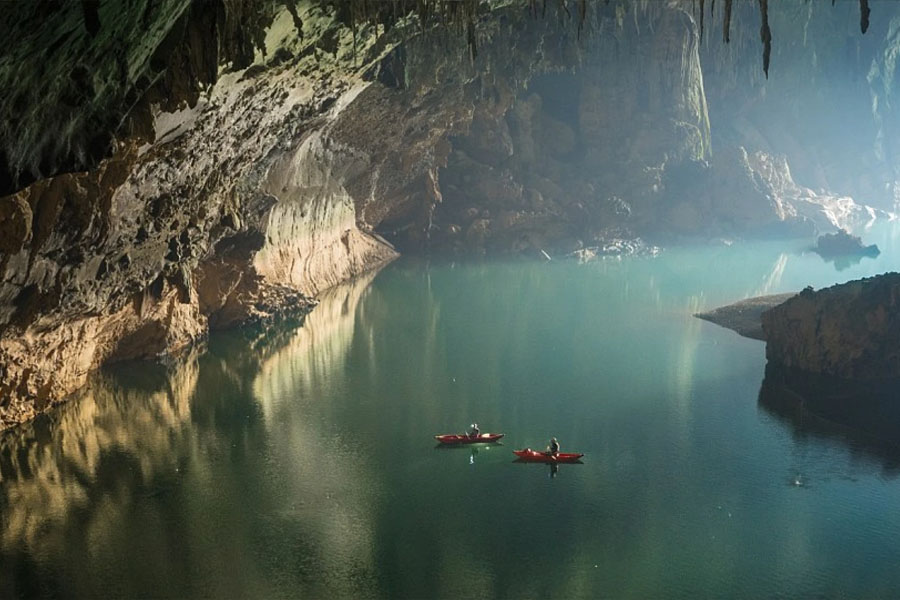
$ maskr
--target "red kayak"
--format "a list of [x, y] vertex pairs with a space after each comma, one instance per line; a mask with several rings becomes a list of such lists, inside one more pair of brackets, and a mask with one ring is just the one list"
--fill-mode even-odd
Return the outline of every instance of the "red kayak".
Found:
[[559, 453], [554, 456], [547, 453], [533, 450], [529, 448], [524, 450], [514, 450], [513, 453], [521, 460], [527, 462], [554, 463], [572, 463], [577, 462], [585, 455], [580, 453]]
[[436, 435], [434, 436], [437, 441], [443, 444], [461, 444], [484, 443], [490, 443], [495, 442], [504, 436], [504, 434], [490, 433], [485, 433], [477, 436], [472, 436], [465, 434], [458, 434]]

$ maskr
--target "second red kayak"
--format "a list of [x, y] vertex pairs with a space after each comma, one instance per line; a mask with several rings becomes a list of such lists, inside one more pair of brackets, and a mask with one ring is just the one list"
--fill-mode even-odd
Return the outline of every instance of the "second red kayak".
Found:
[[490, 433], [485, 433], [475, 436], [471, 436], [463, 434], [434, 435], [435, 439], [442, 444], [461, 444], [484, 443], [491, 443], [497, 441], [504, 436], [504, 434]]
[[555, 463], [571, 463], [579, 461], [584, 455], [580, 453], [559, 453], [554, 456], [547, 453], [533, 450], [529, 448], [522, 450], [514, 450], [513, 453], [521, 460], [528, 462]]

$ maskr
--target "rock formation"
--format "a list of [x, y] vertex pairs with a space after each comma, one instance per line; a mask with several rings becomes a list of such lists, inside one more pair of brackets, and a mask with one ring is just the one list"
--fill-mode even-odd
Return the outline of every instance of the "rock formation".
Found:
[[836, 268], [840, 270], [858, 262], [865, 257], [876, 257], [881, 253], [876, 244], [865, 246], [860, 237], [851, 235], [847, 230], [842, 229], [835, 233], [824, 234], [817, 239], [817, 243], [813, 250], [825, 260], [833, 262]]
[[28, 419], [84, 384], [89, 372], [110, 361], [178, 353], [214, 328], [276, 317], [286, 311], [308, 309], [318, 292], [396, 257], [394, 246], [415, 251], [594, 253], [643, 245], [629, 241], [639, 234], [750, 235], [773, 228], [804, 234], [843, 222], [823, 215], [856, 211], [852, 202], [811, 194], [793, 183], [785, 162], [757, 153], [746, 136], [714, 153], [699, 28], [686, 3], [607, 2], [590, 4], [579, 27], [560, 25], [564, 10], [537, 19], [520, 3], [490, 2], [468, 34], [424, 26], [414, 17], [356, 22], [352, 6], [314, 0], [135, 1], [125, 8], [116, 0], [95, 3], [14, 3], [0, 19], [6, 39], [17, 40], [0, 51], [0, 84], [13, 92], [0, 98], [0, 280], [0, 427]]
[[767, 343], [766, 356], [770, 362], [787, 368], [848, 379], [870, 380], [900, 377], [900, 274], [892, 273], [876, 277], [851, 282], [816, 291], [808, 288], [793, 298], [762, 314], [762, 323]]
[[[389, 244], [358, 227], [354, 202], [346, 192], [329, 131], [348, 102], [366, 86], [353, 64], [348, 32], [335, 28], [332, 17], [309, 5], [304, 12], [306, 34], [302, 39], [288, 11], [280, 11], [273, 20], [252, 65], [215, 75], [215, 61], [210, 83], [202, 92], [174, 84], [142, 97], [143, 110], [133, 109], [130, 119], [146, 118], [145, 129], [116, 141], [115, 153], [92, 170], [43, 179], [2, 200], [3, 253], [0, 257], [0, 422], [7, 424], [27, 419], [81, 386], [91, 370], [106, 362], [177, 352], [203, 337], [209, 327], [270, 318], [286, 310], [304, 310], [319, 290], [393, 258], [396, 254]], [[183, 38], [174, 40], [172, 54], [200, 62], [215, 40], [196, 40], [190, 32], [204, 24], [207, 14], [193, 5], [181, 15]], [[318, 47], [335, 34], [343, 44], [326, 53]], [[206, 80], [194, 72], [185, 79], [200, 88]], [[48, 17], [67, 20], [66, 11]]]
[[782, 304], [797, 294], [791, 293], [770, 295], [751, 298], [705, 312], [696, 314], [693, 316], [732, 330], [745, 337], [765, 341], [766, 337], [762, 327], [762, 313]]

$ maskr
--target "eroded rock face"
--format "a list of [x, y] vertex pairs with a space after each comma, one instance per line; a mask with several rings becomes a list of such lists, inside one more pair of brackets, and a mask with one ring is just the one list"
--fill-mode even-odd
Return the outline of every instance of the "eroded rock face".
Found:
[[[200, 97], [184, 99], [180, 105], [150, 104], [153, 131], [119, 140], [115, 154], [91, 171], [66, 174], [42, 180], [0, 201], [4, 251], [0, 260], [0, 424], [7, 425], [30, 418], [83, 385], [89, 372], [108, 361], [176, 353], [204, 336], [209, 328], [276, 317], [286, 311], [308, 309], [316, 292], [397, 256], [387, 243], [358, 228], [353, 205], [343, 187], [340, 161], [330, 160], [324, 149], [327, 127], [366, 84], [360, 79], [347, 44], [339, 45], [331, 55], [319, 56], [318, 46], [327, 32], [346, 43], [352, 34], [336, 27], [327, 12], [306, 5], [303, 39], [287, 9], [282, 11], [269, 29], [268, 58], [259, 53], [256, 67], [222, 74]], [[180, 49], [189, 55], [195, 41], [188, 35]], [[170, 89], [169, 103], [179, 95]]]
[[[581, 52], [576, 32], [511, 9], [485, 26], [491, 42], [481, 46], [479, 64], [471, 64], [463, 39], [440, 31], [377, 40], [371, 27], [354, 32], [338, 23], [328, 4], [301, 3], [294, 14], [284, 6], [273, 12], [264, 36], [251, 44], [252, 65], [232, 58], [247, 52], [226, 53], [227, 65], [210, 56], [210, 45], [219, 48], [230, 36], [206, 43], [195, 34], [211, 15], [192, 10], [171, 15], [180, 26], [166, 41], [171, 60], [161, 87], [148, 90], [129, 115], [135, 126], [115, 141], [113, 154], [90, 170], [47, 177], [3, 199], [0, 214], [4, 251], [0, 258], [0, 355], [2, 391], [0, 421], [5, 425], [27, 419], [83, 385], [89, 372], [105, 362], [178, 352], [213, 328], [275, 317], [286, 308], [308, 308], [311, 297], [332, 285], [393, 259], [397, 252], [374, 231], [392, 233], [414, 248], [429, 245], [436, 208], [444, 201], [440, 175], [451, 151], [450, 136], [467, 132], [474, 117], [497, 120], [511, 108], [516, 91], [535, 74], [562, 68]], [[666, 9], [659, 14], [674, 31], [659, 42], [629, 34], [644, 55], [659, 53], [658, 44], [696, 43], [692, 20], [680, 10]], [[534, 112], [535, 126], [552, 142], [548, 152], [561, 156], [574, 149], [575, 137], [558, 118]], [[499, 130], [497, 140], [482, 147], [481, 158], [511, 152], [512, 133]], [[471, 238], [496, 235], [488, 215], [469, 225]], [[552, 38], [556, 49], [539, 54], [521, 53], [519, 47], [533, 48]], [[514, 229], [524, 218], [514, 210], [501, 216], [505, 229]], [[500, 190], [487, 175], [477, 182], [489, 197]], [[232, 18], [239, 18], [241, 3], [227, 4]], [[539, 138], [531, 136], [539, 161], [543, 153]], [[586, 53], [586, 64], [597, 67], [596, 54]], [[702, 92], [702, 85], [691, 79], [690, 93]], [[675, 85], [670, 92], [681, 98], [685, 90]], [[695, 51], [687, 56], [698, 72]], [[696, 111], [684, 119], [704, 120]], [[211, 58], [218, 72], [208, 72]]]
[[900, 376], [900, 274], [892, 273], [838, 285], [818, 291], [807, 290], [762, 315], [763, 328], [767, 342], [766, 354], [769, 361], [778, 365], [811, 373], [823, 374], [849, 379], [886, 379]]
[[717, 43], [719, 31], [708, 25], [709, 41], [701, 48], [713, 136], [713, 150], [739, 146], [773, 155], [787, 155], [797, 181], [819, 193], [826, 189], [838, 197], [852, 197], [864, 204], [896, 212], [900, 161], [892, 141], [896, 138], [900, 121], [896, 99], [897, 52], [900, 47], [900, 5], [889, 0], [868, 0], [872, 11], [869, 29], [862, 36], [859, 26], [859, 3], [853, 2], [770, 2], [769, 21], [772, 37], [771, 67], [766, 78], [760, 67], [761, 53], [758, 2], [734, 2], [730, 44]]

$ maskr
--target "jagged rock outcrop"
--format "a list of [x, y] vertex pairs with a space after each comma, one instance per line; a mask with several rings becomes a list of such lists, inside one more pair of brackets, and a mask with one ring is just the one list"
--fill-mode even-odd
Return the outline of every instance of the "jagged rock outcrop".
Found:
[[767, 342], [766, 355], [770, 362], [787, 368], [850, 379], [870, 380], [900, 377], [900, 273], [892, 273], [851, 282], [816, 291], [808, 289], [762, 315], [763, 328]]
[[[766, 76], [760, 68], [760, 32], [757, 2], [734, 2], [730, 44], [722, 44], [716, 34], [705, 36], [701, 51], [710, 115], [713, 124], [713, 148], [745, 146], [749, 151], [761, 151], [771, 155], [786, 155], [797, 181], [821, 194], [825, 189], [839, 197], [849, 196], [864, 204], [896, 212], [900, 159], [893, 142], [900, 130], [900, 114], [897, 110], [897, 57], [900, 46], [900, 5], [889, 0], [871, 0], [872, 17], [865, 35], [860, 35], [858, 2], [769, 2], [769, 23], [772, 39], [771, 68]], [[718, 16], [724, 2], [714, 2]]]
[[663, 182], [667, 191], [667, 223], [673, 233], [714, 237], [731, 236], [745, 237], [762, 236], [811, 237], [817, 233], [865, 225], [879, 218], [888, 218], [890, 214], [855, 202], [852, 198], [817, 192], [795, 183], [786, 156], [774, 156], [762, 151], [749, 152], [745, 147], [726, 147], [717, 149], [710, 162], [689, 163], [670, 170]]

